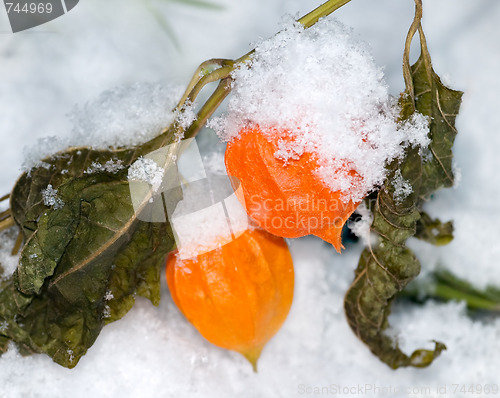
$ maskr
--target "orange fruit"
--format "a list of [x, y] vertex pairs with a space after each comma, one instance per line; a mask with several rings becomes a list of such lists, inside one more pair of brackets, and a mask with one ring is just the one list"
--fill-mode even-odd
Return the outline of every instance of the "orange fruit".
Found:
[[280, 328], [286, 318], [292, 303], [294, 284], [294, 275], [292, 259], [285, 241], [259, 229], [248, 229], [236, 239], [218, 249], [201, 254], [194, 258], [182, 260], [173, 252], [168, 255], [166, 266], [166, 278], [173, 300], [181, 312], [208, 341], [220, 347], [238, 352], [245, 356], [256, 371], [257, 361], [264, 346]]
[[[340, 191], [332, 191], [323, 181], [318, 174], [318, 156], [313, 153], [304, 153], [296, 159], [290, 159], [285, 162], [275, 157], [275, 153], [279, 150], [278, 142], [289, 140], [286, 134], [277, 134], [276, 139], [269, 139], [258, 126], [243, 128], [237, 138], [228, 143], [225, 154], [225, 163], [228, 175], [235, 177], [239, 180], [244, 195], [238, 199], [245, 205], [248, 215], [263, 229], [277, 236], [295, 238], [311, 234], [317, 236], [330, 243], [340, 252], [342, 247], [341, 240], [342, 227], [359, 204], [351, 201], [344, 202], [345, 193]], [[349, 175], [355, 178], [360, 178], [355, 170], [350, 170]]]

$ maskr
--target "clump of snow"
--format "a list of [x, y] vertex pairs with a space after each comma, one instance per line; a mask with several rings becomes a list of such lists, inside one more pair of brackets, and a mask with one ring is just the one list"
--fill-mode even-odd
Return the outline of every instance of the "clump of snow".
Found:
[[36, 144], [25, 148], [23, 170], [27, 171], [34, 167], [40, 166], [41, 159], [48, 157], [71, 146], [84, 146], [96, 149], [137, 145], [145, 142], [155, 137], [175, 121], [181, 128], [186, 128], [196, 117], [192, 104], [186, 104], [182, 110], [173, 112], [183, 92], [183, 86], [165, 85], [146, 83], [137, 83], [132, 85], [125, 85], [102, 93], [96, 100], [89, 102], [81, 107], [76, 106], [69, 116], [73, 123], [73, 129], [70, 135], [54, 137], [46, 137], [38, 140]]
[[115, 173], [120, 170], [124, 168], [123, 162], [120, 160], [116, 160], [110, 159], [112, 160], [109, 160], [103, 164], [101, 164], [97, 162], [92, 162], [91, 166], [87, 168], [87, 170], [83, 172], [86, 174], [93, 174], [93, 173], [105, 171], [111, 173]]
[[139, 157], [130, 167], [128, 171], [128, 179], [132, 181], [140, 181], [148, 183], [152, 187], [152, 191], [156, 192], [162, 183], [164, 173], [164, 169], [151, 159], [142, 157]]
[[275, 156], [283, 160], [296, 159], [306, 152], [318, 154], [319, 167], [316, 172], [332, 190], [345, 192], [344, 199], [358, 201], [386, 178], [386, 164], [396, 158], [403, 156], [405, 147], [412, 145], [424, 147], [428, 145], [428, 121], [421, 115], [416, 115], [404, 122], [397, 122], [400, 110], [395, 100], [389, 94], [381, 69], [377, 66], [363, 43], [359, 42], [349, 30], [333, 18], [327, 17], [308, 30], [296, 22], [288, 23], [282, 32], [258, 45], [251, 60], [234, 71], [233, 94], [228, 104], [227, 115], [210, 120], [209, 126], [215, 129], [223, 140], [228, 141], [236, 138], [243, 127], [258, 125], [270, 140], [278, 140], [280, 146]]
[[398, 169], [395, 174], [393, 179], [392, 179], [391, 183], [394, 189], [394, 198], [397, 202], [401, 202], [413, 192], [413, 189], [411, 185], [402, 175], [400, 170]]
[[361, 202], [361, 203], [356, 209], [355, 213], [361, 216], [359, 219], [354, 222], [348, 222], [348, 226], [351, 231], [355, 235], [360, 238], [365, 245], [369, 245], [372, 241], [372, 237], [370, 229], [373, 221], [373, 215], [370, 209], [366, 206], [365, 202]]
[[48, 184], [47, 188], [41, 190], [42, 196], [43, 201], [45, 206], [47, 206], [51, 207], [55, 210], [57, 210], [63, 207], [64, 205], [64, 201], [60, 198], [57, 196], [58, 190], [53, 188], [52, 184]]

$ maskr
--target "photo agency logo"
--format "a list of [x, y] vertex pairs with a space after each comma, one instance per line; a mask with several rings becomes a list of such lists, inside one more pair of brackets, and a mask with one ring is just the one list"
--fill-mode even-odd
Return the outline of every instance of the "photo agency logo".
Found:
[[131, 198], [138, 219], [147, 222], [170, 222], [178, 250], [178, 256], [182, 259], [191, 258], [218, 248], [238, 238], [248, 227], [248, 219], [245, 207], [241, 185], [236, 178], [223, 174], [212, 173], [206, 169], [195, 139], [191, 138], [158, 149], [137, 160], [129, 169], [128, 175]]
[[70, 11], [72, 9], [78, 4], [79, 0], [30, 0], [26, 1], [4, 0], [5, 7], [11, 27], [13, 33], [22, 31], [41, 25], [59, 17]]

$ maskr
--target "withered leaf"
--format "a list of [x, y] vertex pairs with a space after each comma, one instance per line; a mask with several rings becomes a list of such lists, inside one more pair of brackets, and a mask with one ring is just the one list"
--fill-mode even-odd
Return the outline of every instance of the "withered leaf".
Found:
[[421, 218], [417, 221], [417, 226], [415, 237], [422, 240], [437, 246], [445, 245], [449, 243], [453, 238], [453, 229], [454, 231], [453, 223], [450, 221], [443, 223], [438, 219], [432, 219], [426, 212], [421, 212]]
[[[173, 126], [152, 141], [138, 147], [100, 151], [87, 148], [73, 148], [44, 160], [43, 165], [23, 174], [15, 185], [11, 197], [11, 211], [25, 238], [18, 267], [12, 277], [4, 282], [0, 294], [0, 338], [0, 353], [10, 340], [14, 341], [23, 353], [46, 353], [56, 362], [66, 367], [73, 368], [94, 342], [105, 324], [120, 319], [133, 305], [136, 295], [144, 296], [157, 306], [160, 299], [160, 273], [166, 254], [173, 249], [174, 239], [169, 222], [151, 222], [141, 221], [140, 213], [144, 210], [150, 197], [146, 194], [141, 205], [134, 208], [130, 195], [128, 169], [136, 159], [173, 142], [175, 130]], [[48, 203], [41, 192], [49, 186], [57, 197], [55, 203]], [[171, 190], [169, 200], [180, 200], [179, 191]], [[165, 170], [174, 167], [171, 157], [166, 157]]]
[[[452, 147], [456, 132], [454, 122], [460, 106], [462, 93], [446, 88], [432, 69], [425, 42], [421, 42], [422, 54], [416, 64], [410, 69], [414, 92], [401, 95], [401, 120], [408, 119], [415, 110], [428, 117], [430, 126], [430, 152], [422, 155], [418, 148], [408, 148], [404, 160], [392, 163], [388, 168], [389, 175], [386, 183], [379, 191], [375, 199], [368, 199], [367, 204], [375, 216], [370, 230], [377, 235], [377, 242], [364, 250], [355, 273], [355, 279], [345, 297], [344, 305], [348, 321], [352, 329], [374, 354], [391, 367], [411, 366], [420, 367], [428, 366], [446, 347], [437, 341], [433, 350], [419, 349], [409, 355], [402, 352], [397, 343], [385, 332], [389, 327], [388, 318], [392, 301], [420, 271], [420, 263], [412, 251], [406, 247], [406, 240], [414, 235], [435, 244], [444, 244], [452, 240], [452, 223], [443, 224], [438, 220], [432, 220], [422, 209], [423, 202], [438, 188], [453, 186]], [[411, 184], [412, 192], [402, 201], [395, 200], [393, 187], [390, 182], [398, 170], [403, 178]]]

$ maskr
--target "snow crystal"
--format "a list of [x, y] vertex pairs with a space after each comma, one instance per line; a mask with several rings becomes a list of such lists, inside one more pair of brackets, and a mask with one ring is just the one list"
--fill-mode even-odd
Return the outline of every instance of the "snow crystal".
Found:
[[110, 317], [111, 315], [111, 309], [107, 303], [104, 307], [102, 314], [102, 318], [105, 319]]
[[162, 183], [164, 173], [164, 169], [151, 159], [142, 157], [139, 157], [130, 167], [128, 171], [128, 180], [141, 181], [151, 184], [153, 192], [156, 192]]
[[114, 298], [114, 296], [112, 292], [110, 291], [112, 290], [107, 290], [105, 295], [104, 298], [105, 301], [109, 301]]
[[109, 160], [103, 165], [97, 162], [92, 162], [91, 166], [87, 168], [87, 170], [83, 173], [87, 174], [91, 174], [93, 173], [105, 171], [111, 173], [115, 173], [120, 170], [124, 168], [124, 166], [122, 160], [116, 160], [110, 159], [112, 160]]
[[413, 189], [410, 183], [406, 180], [403, 177], [400, 170], [398, 169], [395, 174], [393, 179], [391, 182], [394, 189], [394, 198], [397, 202], [401, 202], [413, 192]]
[[348, 29], [332, 18], [325, 18], [307, 31], [299, 24], [289, 23], [282, 32], [258, 45], [251, 61], [241, 66], [233, 74], [234, 81], [233, 94], [228, 104], [227, 114], [211, 120], [208, 125], [214, 129], [224, 141], [229, 141], [237, 137], [240, 130], [246, 126], [258, 125], [270, 139], [291, 138], [281, 141], [275, 156], [285, 161], [298, 158], [306, 151], [319, 154], [317, 173], [333, 191], [343, 190], [345, 200], [358, 201], [386, 178], [386, 163], [403, 155], [407, 145], [428, 146], [428, 122], [423, 116], [417, 115], [404, 122], [397, 122], [399, 111], [396, 101], [390, 96], [381, 71], [375, 64], [364, 44], [359, 42]]
[[145, 83], [138, 83], [131, 85], [127, 85], [103, 92], [96, 100], [89, 102], [82, 107], [76, 107], [69, 116], [74, 125], [72, 133], [64, 137], [46, 137], [38, 140], [36, 144], [24, 149], [25, 160], [22, 167], [25, 171], [41, 165], [41, 160], [69, 147], [82, 146], [98, 149], [106, 149], [110, 147], [131, 146], [143, 143], [153, 138], [175, 121], [183, 128], [189, 126], [196, 116], [191, 104], [187, 104], [179, 113], [173, 111], [183, 92], [182, 86], [164, 85]]
[[57, 195], [58, 190], [53, 188], [51, 184], [48, 184], [47, 188], [41, 190], [43, 201], [45, 206], [47, 206], [51, 207], [55, 210], [62, 208], [64, 205], [64, 201], [60, 198]]

